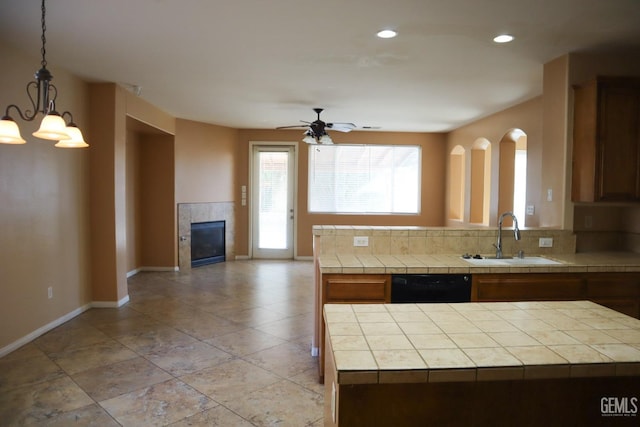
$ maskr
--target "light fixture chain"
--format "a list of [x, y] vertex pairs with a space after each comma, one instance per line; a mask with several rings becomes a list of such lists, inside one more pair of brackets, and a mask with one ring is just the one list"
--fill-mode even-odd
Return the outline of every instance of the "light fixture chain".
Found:
[[43, 68], [46, 68], [47, 62], [45, 57], [46, 55], [46, 38], [45, 34], [46, 30], [46, 23], [45, 19], [46, 13], [45, 0], [42, 0], [42, 16], [41, 20], [42, 34], [41, 36], [42, 44], [41, 52], [42, 58], [41, 64]]

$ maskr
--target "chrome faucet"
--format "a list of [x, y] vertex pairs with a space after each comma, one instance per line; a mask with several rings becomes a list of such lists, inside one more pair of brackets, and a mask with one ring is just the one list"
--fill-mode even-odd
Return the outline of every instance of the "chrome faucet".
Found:
[[502, 244], [502, 230], [503, 220], [505, 216], [511, 216], [513, 220], [514, 224], [514, 237], [517, 242], [521, 238], [516, 216], [510, 211], [509, 211], [502, 214], [499, 219], [498, 228], [497, 243], [493, 245], [496, 249], [496, 259], [503, 259]]

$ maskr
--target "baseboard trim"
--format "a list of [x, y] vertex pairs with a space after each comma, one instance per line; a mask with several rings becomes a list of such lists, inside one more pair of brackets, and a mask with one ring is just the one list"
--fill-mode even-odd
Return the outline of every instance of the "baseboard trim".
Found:
[[70, 320], [79, 315], [93, 306], [93, 303], [89, 303], [72, 311], [53, 321], [39, 328], [25, 336], [0, 349], [0, 357], [2, 357], [29, 343], [44, 334]]
[[126, 296], [118, 301], [95, 301], [90, 304], [91, 308], [118, 308], [122, 306], [130, 301], [130, 299], [129, 295], [126, 295]]
[[[313, 256], [294, 256], [293, 260], [298, 261], [313, 261]], [[247, 255], [237, 255], [236, 257], [235, 255], [235, 260], [249, 260], [254, 259]]]
[[126, 275], [127, 279], [137, 274], [141, 271], [143, 271], [139, 268], [136, 268], [136, 269], [129, 271]]
[[12, 352], [25, 345], [55, 328], [76, 317], [86, 311], [92, 308], [118, 308], [124, 305], [130, 301], [129, 295], [128, 295], [118, 301], [94, 301], [76, 309], [41, 327], [21, 338], [0, 349], [0, 358]]
[[180, 271], [178, 266], [168, 267], [159, 267], [155, 266], [149, 267], [145, 267], [143, 266], [127, 272], [126, 277], [129, 278], [141, 272], [176, 272]]

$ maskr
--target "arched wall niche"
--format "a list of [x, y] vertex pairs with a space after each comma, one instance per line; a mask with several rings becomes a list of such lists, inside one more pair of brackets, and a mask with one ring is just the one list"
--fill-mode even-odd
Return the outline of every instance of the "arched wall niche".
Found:
[[465, 209], [465, 181], [466, 175], [465, 171], [466, 161], [466, 150], [461, 145], [457, 145], [450, 151], [449, 174], [448, 180], [449, 184], [449, 206], [448, 219], [456, 221], [463, 221]]
[[[518, 128], [513, 128], [506, 132], [500, 141], [499, 146], [498, 191], [498, 215], [508, 211], [513, 211], [519, 221], [520, 226], [525, 226], [526, 180], [526, 158], [527, 136], [525, 132]], [[505, 217], [503, 225], [508, 226], [512, 226], [514, 221], [509, 217]]]
[[485, 138], [479, 138], [474, 141], [471, 150], [470, 185], [470, 199], [469, 222], [474, 224], [489, 225], [490, 217], [491, 177], [491, 142]]

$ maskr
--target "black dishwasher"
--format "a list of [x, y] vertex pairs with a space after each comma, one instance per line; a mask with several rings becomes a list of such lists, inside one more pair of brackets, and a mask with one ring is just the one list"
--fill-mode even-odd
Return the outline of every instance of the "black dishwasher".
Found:
[[470, 302], [471, 298], [471, 275], [467, 274], [398, 274], [392, 275], [391, 296], [391, 303], [441, 303]]

